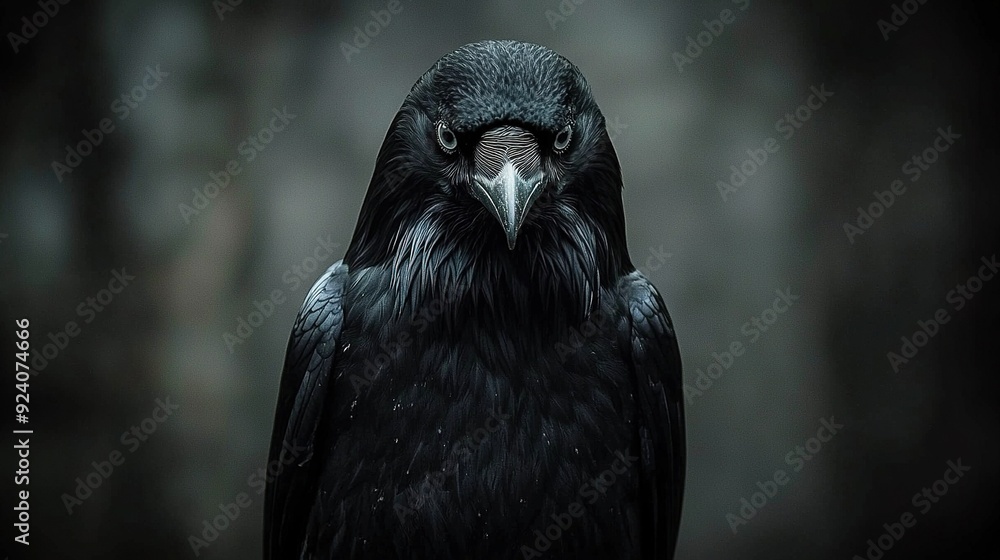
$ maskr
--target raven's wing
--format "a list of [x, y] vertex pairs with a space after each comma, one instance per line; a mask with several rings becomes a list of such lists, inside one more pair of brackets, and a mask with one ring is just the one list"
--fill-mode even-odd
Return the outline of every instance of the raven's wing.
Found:
[[681, 361], [672, 322], [660, 296], [653, 285], [640, 272], [636, 271], [623, 278], [620, 289], [629, 310], [628, 331], [629, 355], [635, 377], [636, 397], [639, 411], [638, 433], [641, 463], [639, 498], [642, 504], [642, 529], [643, 549], [653, 554], [648, 558], [667, 559], [673, 558], [679, 527], [685, 475], [686, 454], [684, 429]]
[[313, 460], [314, 447], [323, 443], [315, 441], [330, 384], [329, 380], [344, 320], [342, 302], [349, 268], [340, 261], [329, 268], [310, 290], [295, 321], [286, 353], [270, 447], [264, 517], [264, 559], [298, 558], [302, 547], [307, 519], [315, 499], [317, 460]]

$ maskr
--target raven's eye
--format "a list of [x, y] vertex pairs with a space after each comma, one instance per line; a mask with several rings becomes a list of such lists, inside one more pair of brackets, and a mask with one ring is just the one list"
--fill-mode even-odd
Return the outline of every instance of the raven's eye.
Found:
[[558, 153], [560, 153], [568, 147], [572, 136], [572, 129], [571, 125], [565, 125], [556, 136], [553, 144], [554, 150]]
[[452, 130], [448, 126], [444, 121], [438, 121], [436, 129], [436, 135], [439, 146], [447, 153], [452, 153], [457, 147], [458, 141], [456, 136]]

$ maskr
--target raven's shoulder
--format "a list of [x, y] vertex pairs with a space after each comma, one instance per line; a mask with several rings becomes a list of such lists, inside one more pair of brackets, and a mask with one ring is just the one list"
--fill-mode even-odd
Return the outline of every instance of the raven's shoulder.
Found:
[[673, 324], [661, 297], [654, 286], [637, 270], [620, 279], [618, 292], [628, 311], [627, 320], [623, 321], [622, 337], [626, 339], [627, 356], [635, 376], [636, 397], [639, 411], [639, 435], [642, 471], [640, 483], [640, 495], [645, 511], [642, 531], [645, 548], [656, 558], [672, 558], [679, 528], [686, 458], [682, 392], [682, 366]]
[[340, 260], [330, 267], [311, 288], [296, 318], [288, 344], [280, 386], [268, 462], [269, 475], [279, 471], [269, 482], [265, 495], [264, 536], [265, 558], [280, 558], [297, 557], [308, 515], [314, 496], [316, 461], [312, 460], [329, 381], [344, 321], [343, 297], [348, 278], [348, 267]]

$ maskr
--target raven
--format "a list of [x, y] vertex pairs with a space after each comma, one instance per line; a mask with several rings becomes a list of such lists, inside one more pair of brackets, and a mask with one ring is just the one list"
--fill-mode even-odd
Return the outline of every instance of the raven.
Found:
[[311, 289], [295, 321], [286, 354], [270, 448], [264, 519], [265, 559], [490, 559], [531, 558], [672, 559], [680, 520], [685, 461], [680, 358], [671, 320], [657, 290], [633, 265], [627, 252], [620, 166], [601, 113], [580, 70], [566, 59], [543, 46], [512, 41], [487, 41], [466, 45], [440, 59], [416, 82], [392, 122], [380, 150], [352, 240], [343, 260], [331, 266]]

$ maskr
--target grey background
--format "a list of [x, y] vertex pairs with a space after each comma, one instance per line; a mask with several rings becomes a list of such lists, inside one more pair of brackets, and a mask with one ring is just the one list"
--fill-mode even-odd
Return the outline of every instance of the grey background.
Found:
[[[688, 408], [689, 466], [678, 558], [851, 558], [913, 506], [910, 497], [942, 476], [948, 460], [960, 459], [972, 469], [886, 554], [886, 558], [955, 556], [983, 539], [996, 493], [995, 339], [998, 283], [990, 283], [960, 312], [945, 301], [949, 290], [976, 273], [980, 257], [995, 254], [996, 177], [992, 147], [995, 97], [984, 89], [997, 68], [983, 15], [943, 2], [927, 2], [885, 41], [876, 21], [892, 16], [890, 2], [750, 2], [745, 12], [732, 2], [619, 3], [601, 0], [564, 4], [565, 18], [552, 25], [546, 11], [560, 12], [560, 2], [409, 2], [349, 61], [341, 50], [386, 2], [242, 3], [219, 18], [211, 2], [70, 2], [15, 53], [6, 41], [0, 186], [0, 247], [3, 341], [11, 339], [14, 319], [28, 316], [36, 349], [74, 320], [81, 332], [32, 378], [31, 552], [4, 539], [12, 558], [193, 558], [188, 538], [244, 491], [251, 503], [200, 555], [207, 558], [259, 558], [262, 498], [247, 479], [263, 466], [285, 342], [297, 308], [319, 269], [296, 288], [284, 279], [293, 266], [309, 266], [320, 235], [340, 244], [322, 268], [343, 256], [386, 128], [413, 83], [438, 57], [469, 41], [509, 37], [550, 46], [582, 68], [607, 119], [623, 169], [630, 252], [661, 290], [676, 323], [688, 384], [734, 341], [749, 342], [740, 328], [773, 304], [775, 290], [790, 288], [800, 299]], [[845, 427], [734, 536], [726, 517], [778, 470], [830, 415]], [[943, 306], [953, 319], [896, 373], [885, 355]], [[899, 177], [908, 190], [851, 244], [842, 227]], [[771, 136], [781, 148], [725, 202], [715, 186]], [[117, 449], [126, 459], [70, 516], [61, 497]], [[915, 183], [900, 167], [950, 125], [962, 137]], [[116, 128], [60, 182], [51, 165], [106, 117]], [[180, 210], [231, 159], [241, 160], [243, 171], [188, 223]], [[737, 18], [681, 72], [672, 57], [727, 7]], [[167, 397], [180, 407], [132, 454], [119, 438]], [[237, 148], [284, 106], [297, 117], [250, 163]], [[122, 267], [137, 278], [86, 325], [77, 310]], [[228, 347], [224, 337], [275, 289], [285, 298], [244, 343]], [[786, 141], [774, 123], [800, 106], [821, 84], [835, 94]], [[157, 65], [168, 74], [123, 120], [111, 104]], [[9, 3], [2, 32], [18, 32], [38, 4]], [[643, 264], [657, 250], [670, 257]]]

